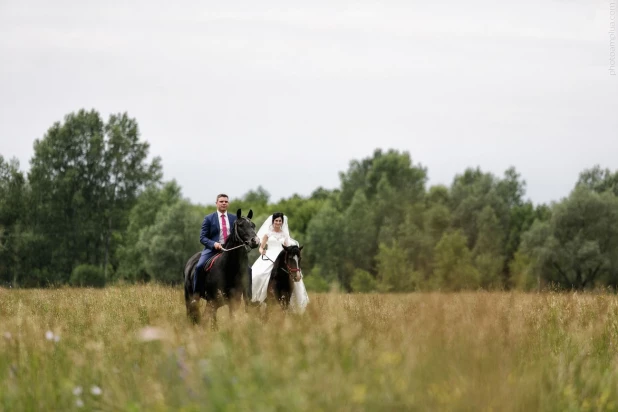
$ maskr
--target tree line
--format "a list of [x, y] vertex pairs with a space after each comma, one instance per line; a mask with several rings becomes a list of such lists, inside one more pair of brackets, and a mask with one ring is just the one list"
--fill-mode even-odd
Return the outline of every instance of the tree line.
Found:
[[[512, 166], [501, 177], [472, 167], [455, 176], [450, 185], [427, 186], [427, 168], [413, 162], [408, 152], [376, 149], [370, 157], [351, 161], [347, 171], [340, 173], [340, 186], [332, 190], [317, 188], [308, 196], [296, 195], [271, 203], [268, 191], [261, 186], [231, 201], [231, 209], [253, 209], [258, 223], [277, 210], [288, 214], [292, 235], [304, 245], [303, 272], [309, 290], [326, 291], [333, 287], [352, 292], [406, 292], [419, 290], [540, 289], [550, 285], [565, 289], [615, 288], [618, 283], [618, 172], [596, 166], [581, 172], [569, 196], [549, 204], [534, 204], [525, 198], [526, 183]], [[14, 287], [42, 287], [66, 285], [99, 286], [115, 283], [158, 282], [173, 284], [181, 283], [183, 266], [190, 255], [201, 249], [199, 234], [202, 218], [216, 208], [212, 205], [193, 204], [183, 196], [177, 181], [162, 181], [161, 158], [149, 158], [149, 144], [141, 138], [137, 122], [125, 113], [112, 115], [105, 122], [98, 112], [81, 110], [52, 125], [41, 139], [35, 141], [29, 172], [23, 174], [16, 159], [6, 160], [0, 153], [0, 283]], [[253, 250], [250, 259], [258, 258]]]

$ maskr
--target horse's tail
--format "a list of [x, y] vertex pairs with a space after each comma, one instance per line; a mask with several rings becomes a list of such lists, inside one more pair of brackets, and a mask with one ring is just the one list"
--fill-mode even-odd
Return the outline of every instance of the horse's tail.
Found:
[[193, 276], [195, 268], [199, 259], [201, 255], [201, 252], [198, 252], [192, 256], [187, 262], [185, 266], [183, 276], [184, 274], [185, 297], [185, 301], [189, 302], [193, 293]]
[[196, 252], [187, 262], [184, 269], [184, 289], [185, 300], [187, 315], [192, 321], [195, 324], [199, 323], [199, 314], [198, 305], [194, 303], [191, 303], [193, 292], [193, 274], [198, 261], [201, 255], [201, 252]]

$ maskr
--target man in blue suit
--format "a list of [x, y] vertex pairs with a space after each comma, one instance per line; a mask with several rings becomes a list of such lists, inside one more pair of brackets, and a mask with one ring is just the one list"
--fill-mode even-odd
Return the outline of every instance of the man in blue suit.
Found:
[[205, 275], [203, 269], [208, 259], [217, 253], [221, 249], [227, 238], [231, 233], [231, 229], [236, 219], [236, 215], [227, 213], [229, 202], [229, 197], [225, 194], [218, 194], [216, 201], [217, 211], [205, 216], [202, 224], [200, 236], [200, 242], [204, 245], [204, 249], [196, 266], [194, 274], [194, 300], [199, 300], [198, 291], [203, 291], [205, 286]]

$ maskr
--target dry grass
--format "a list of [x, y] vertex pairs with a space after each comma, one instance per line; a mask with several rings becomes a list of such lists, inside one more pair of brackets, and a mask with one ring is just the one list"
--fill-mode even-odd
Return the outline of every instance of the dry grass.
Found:
[[362, 295], [314, 294], [305, 316], [275, 317], [265, 326], [256, 317], [241, 313], [231, 322], [224, 307], [220, 312], [220, 331], [213, 333], [204, 326], [193, 327], [186, 319], [181, 290], [154, 286], [137, 286], [89, 290], [0, 290], [0, 350], [0, 408], [7, 410], [117, 410], [121, 411], [208, 410], [261, 411], [290, 410], [420, 410], [521, 411], [618, 410], [618, 298], [611, 295], [485, 293], [385, 295]]

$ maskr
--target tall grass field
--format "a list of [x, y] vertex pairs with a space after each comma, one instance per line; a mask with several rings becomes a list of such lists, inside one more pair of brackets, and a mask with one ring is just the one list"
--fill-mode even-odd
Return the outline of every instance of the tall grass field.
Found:
[[313, 294], [305, 315], [272, 316], [265, 325], [256, 313], [240, 311], [231, 319], [226, 307], [219, 310], [219, 331], [213, 332], [204, 324], [194, 326], [187, 321], [182, 289], [159, 286], [130, 286], [101, 289], [18, 290], [0, 289], [0, 408], [5, 411], [91, 410], [114, 411], [383, 411], [605, 411], [618, 410], [618, 297], [609, 294], [433, 293], [377, 295]]

